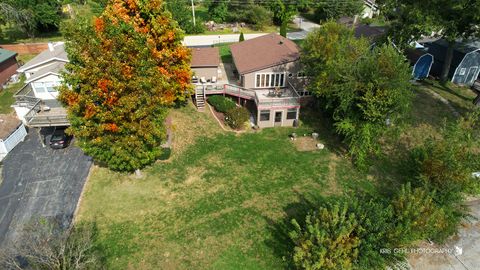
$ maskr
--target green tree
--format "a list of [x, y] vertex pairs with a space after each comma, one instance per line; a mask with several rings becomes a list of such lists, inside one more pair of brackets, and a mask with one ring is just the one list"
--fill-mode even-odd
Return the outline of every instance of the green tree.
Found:
[[449, 43], [441, 76], [442, 81], [447, 81], [453, 55], [454, 45], [457, 40], [462, 39], [468, 39], [478, 37], [480, 30], [478, 26], [480, 23], [480, 0], [460, 0], [456, 1], [444, 0], [419, 1], [413, 0], [397, 1], [399, 0], [380, 0], [381, 9], [391, 21], [391, 28], [389, 34], [399, 46], [405, 46], [412, 41], [416, 40], [422, 35], [430, 35], [432, 31], [438, 31], [439, 35]]
[[71, 126], [69, 131], [77, 137], [79, 146], [88, 154], [115, 170], [130, 171], [141, 168], [153, 162], [162, 155], [161, 143], [165, 138], [164, 120], [168, 106], [184, 101], [191, 91], [190, 81], [191, 73], [189, 66], [190, 56], [189, 50], [181, 44], [183, 37], [175, 22], [171, 18], [169, 13], [164, 11], [162, 0], [145, 1], [141, 0], [112, 0], [109, 4], [103, 14], [94, 20], [93, 24], [76, 22], [65, 29], [66, 47], [70, 61], [66, 66], [68, 72], [63, 75], [64, 83], [60, 89], [59, 99], [67, 106]]
[[205, 3], [208, 8], [208, 14], [210, 19], [218, 23], [221, 23], [227, 21], [229, 14], [228, 6], [228, 2], [220, 0], [207, 0], [209, 1], [205, 1]]
[[4, 3], [9, 5], [17, 10], [19, 14], [23, 14], [18, 18], [23, 19], [14, 21], [20, 26], [23, 31], [31, 37], [33, 37], [36, 31], [46, 32], [58, 29], [61, 19], [61, 6], [59, 1], [55, 0], [4, 0]]
[[295, 14], [297, 14], [299, 6], [294, 2], [286, 0], [274, 0], [270, 5], [272, 10], [274, 14], [274, 21], [278, 23], [280, 26], [280, 35], [286, 37], [287, 33], [287, 28], [288, 24], [293, 18]]
[[346, 0], [342, 1], [332, 0], [324, 0], [316, 4], [312, 4], [314, 7], [315, 17], [318, 21], [323, 22], [330, 20], [336, 20], [344, 16], [353, 16], [361, 13], [363, 9], [364, 5], [364, 0]]
[[245, 40], [244, 34], [245, 33], [241, 32], [239, 38], [239, 42], [241, 42]]
[[322, 207], [317, 211], [306, 216], [303, 228], [296, 220], [291, 220], [295, 230], [290, 232], [290, 237], [295, 245], [293, 256], [293, 260], [296, 266], [300, 269], [353, 269], [353, 265], [358, 257], [358, 247], [360, 243], [360, 239], [356, 234], [356, 230], [358, 226], [355, 214], [348, 212], [348, 204], [335, 204]]
[[177, 21], [180, 27], [184, 31], [189, 34], [201, 33], [205, 30], [202, 22], [197, 19], [196, 24], [197, 25], [193, 25], [192, 13], [188, 2], [184, 0], [170, 0], [166, 2], [166, 6], [167, 10], [171, 12], [173, 19]]
[[9, 23], [18, 26], [21, 30], [23, 32], [32, 38], [34, 37], [36, 28], [37, 26], [34, 20], [34, 15], [32, 11], [27, 9], [21, 9], [11, 5], [8, 3], [0, 3], [0, 10], [1, 24], [5, 24]]
[[366, 168], [368, 164], [368, 157], [380, 151], [378, 140], [388, 128], [388, 123], [394, 123], [403, 117], [410, 107], [412, 94], [410, 90], [410, 69], [403, 56], [398, 53], [395, 48], [388, 46], [377, 47], [372, 49], [367, 40], [354, 38], [352, 30], [336, 23], [330, 22], [309, 34], [303, 45], [302, 59], [305, 69], [311, 78], [308, 88], [318, 97], [325, 111], [329, 113], [333, 119], [337, 134], [342, 136], [349, 147], [349, 151], [356, 164], [362, 168]]

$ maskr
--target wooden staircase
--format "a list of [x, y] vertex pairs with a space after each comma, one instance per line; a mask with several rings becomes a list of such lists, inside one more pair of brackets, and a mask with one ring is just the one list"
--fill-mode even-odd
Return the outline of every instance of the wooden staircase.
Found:
[[195, 92], [195, 98], [196, 106], [198, 110], [202, 110], [204, 109], [206, 104], [205, 105], [206, 100], [205, 89], [202, 87], [196, 87]]

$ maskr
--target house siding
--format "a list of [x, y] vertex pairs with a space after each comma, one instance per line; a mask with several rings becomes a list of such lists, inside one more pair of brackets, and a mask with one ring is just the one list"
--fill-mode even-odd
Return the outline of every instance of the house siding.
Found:
[[56, 92], [48, 92], [38, 93], [36, 88], [35, 87], [35, 83], [54, 83], [59, 84], [61, 83], [61, 79], [59, 76], [55, 75], [50, 75], [43, 77], [31, 82], [31, 85], [35, 95], [35, 97], [39, 98], [43, 100], [49, 100], [56, 99], [58, 95], [58, 91]]
[[18, 65], [17, 61], [15, 57], [12, 57], [0, 64], [0, 85], [1, 85], [9, 81], [10, 77], [15, 74], [18, 67]]
[[[300, 111], [300, 107], [298, 106], [293, 106], [291, 107], [287, 107], [277, 108], [273, 107], [269, 108], [258, 108], [257, 113], [257, 126], [260, 128], [266, 128], [270, 127], [281, 126], [286, 127], [293, 126], [295, 121], [298, 119]], [[267, 121], [261, 121], [260, 118], [261, 111], [266, 111], [266, 110], [270, 111], [270, 119]], [[287, 119], [287, 113], [289, 109], [296, 109], [297, 111], [296, 119]], [[275, 125], [275, 113], [277, 112], [281, 112], [282, 114], [281, 122], [279, 125]]]
[[256, 71], [250, 73], [242, 74], [243, 78], [243, 87], [245, 88], [256, 89], [264, 89], [273, 88], [275, 87], [261, 88], [255, 88], [255, 78], [257, 73], [285, 73], [285, 78], [288, 78], [288, 74], [292, 72], [293, 78], [291, 79], [296, 79], [296, 75], [300, 69], [299, 66], [299, 61], [293, 61], [295, 62], [291, 62], [284, 64]]
[[193, 67], [191, 68], [195, 75], [196, 76], [199, 78], [204, 77], [207, 79], [211, 79], [213, 76], [218, 77], [218, 67]]

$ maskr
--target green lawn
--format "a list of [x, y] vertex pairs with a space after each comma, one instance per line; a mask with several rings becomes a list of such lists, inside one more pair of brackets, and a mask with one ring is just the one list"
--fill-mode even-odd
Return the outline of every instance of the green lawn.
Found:
[[17, 83], [9, 85], [6, 89], [2, 90], [0, 90], [0, 114], [6, 114], [12, 112], [13, 110], [11, 107], [15, 100], [13, 96], [24, 84], [24, 80], [23, 78]]
[[223, 43], [221, 44], [217, 44], [214, 46], [219, 47], [219, 51], [221, 59], [223, 63], [232, 63], [233, 61], [232, 55], [229, 46], [233, 43]]
[[[389, 155], [375, 160], [374, 165], [368, 173], [358, 172], [344, 156], [345, 152], [337, 137], [332, 134], [330, 125], [319, 115], [303, 109], [301, 128], [277, 128], [239, 134], [222, 131], [209, 112], [201, 113], [196, 111], [192, 105], [171, 111], [175, 133], [172, 158], [168, 161], [160, 162], [143, 171], [144, 178], [138, 179], [130, 175], [112, 172], [105, 168], [95, 167], [87, 184], [79, 213], [79, 221], [95, 221], [99, 229], [97, 244], [104, 251], [108, 269], [284, 269], [290, 267], [287, 253], [290, 248], [287, 234], [291, 218], [304, 216], [306, 209], [310, 209], [319, 202], [362, 191], [372, 194], [378, 194], [396, 189], [407, 175], [402, 165], [405, 158], [406, 149], [411, 148], [430, 134], [434, 134], [445, 118], [454, 119], [445, 104], [433, 98], [423, 85], [415, 89], [415, 98], [408, 121], [391, 130], [393, 136], [387, 136], [382, 143]], [[316, 131], [327, 148], [322, 151], [299, 152], [287, 136], [293, 131], [301, 136]]]

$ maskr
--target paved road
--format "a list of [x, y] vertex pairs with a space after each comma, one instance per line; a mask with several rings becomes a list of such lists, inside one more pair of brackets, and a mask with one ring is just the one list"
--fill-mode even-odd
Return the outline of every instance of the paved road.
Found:
[[[239, 41], [239, 34], [225, 34], [223, 35], [202, 35], [186, 36], [183, 41], [184, 45], [192, 47], [196, 47], [209, 46], [216, 44], [223, 43], [231, 43]], [[287, 38], [294, 40], [304, 39], [309, 32], [318, 27], [320, 27], [320, 25], [309, 21], [302, 17], [296, 16], [293, 21], [303, 31], [293, 32], [287, 33]], [[269, 33], [258, 33], [254, 34], [244, 34], [245, 40], [251, 39], [268, 34]]]
[[38, 129], [30, 129], [25, 141], [21, 143], [5, 158], [2, 172], [3, 180], [0, 187], [0, 246], [5, 245], [12, 241], [20, 240], [20, 231], [22, 225], [39, 216], [60, 218], [66, 222], [70, 222], [77, 205], [78, 200], [82, 190], [92, 162], [90, 157], [85, 156], [81, 150], [73, 146], [60, 150], [53, 150], [48, 147], [43, 147]]

